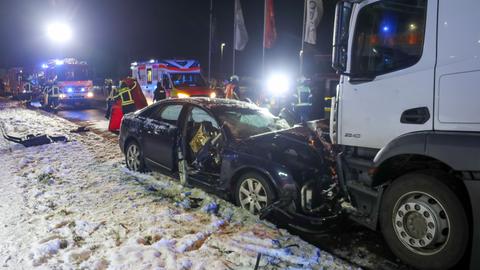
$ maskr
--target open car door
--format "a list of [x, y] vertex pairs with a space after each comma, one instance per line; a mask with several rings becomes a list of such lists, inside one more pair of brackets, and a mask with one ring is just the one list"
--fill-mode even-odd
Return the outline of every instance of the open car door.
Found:
[[200, 184], [208, 186], [213, 186], [217, 184], [219, 179], [221, 162], [220, 157], [220, 142], [222, 134], [219, 126], [216, 120], [206, 111], [197, 107], [192, 107], [187, 117], [186, 126], [184, 134], [184, 150], [186, 154], [185, 156], [189, 169], [188, 174], [190, 179]]

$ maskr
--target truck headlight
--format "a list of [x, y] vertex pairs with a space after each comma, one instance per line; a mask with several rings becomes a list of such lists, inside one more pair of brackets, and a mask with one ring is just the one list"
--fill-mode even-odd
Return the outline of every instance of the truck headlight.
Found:
[[87, 94], [87, 98], [93, 98], [94, 96], [93, 92], [88, 92]]
[[216, 98], [216, 96], [217, 96], [215, 92], [211, 92], [210, 94], [210, 98]]

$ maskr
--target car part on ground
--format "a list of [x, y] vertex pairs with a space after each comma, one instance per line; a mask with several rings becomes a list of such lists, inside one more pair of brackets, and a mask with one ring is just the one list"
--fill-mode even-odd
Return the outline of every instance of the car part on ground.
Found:
[[72, 133], [81, 133], [88, 132], [91, 130], [88, 127], [84, 126], [79, 126], [78, 128], [70, 131]]
[[21, 144], [26, 147], [30, 147], [43, 145], [52, 143], [57, 142], [68, 142], [68, 138], [64, 136], [60, 136], [40, 135], [33, 135], [31, 134], [24, 137], [23, 138], [11, 136], [6, 134], [3, 134], [4, 138], [9, 141], [16, 143]]

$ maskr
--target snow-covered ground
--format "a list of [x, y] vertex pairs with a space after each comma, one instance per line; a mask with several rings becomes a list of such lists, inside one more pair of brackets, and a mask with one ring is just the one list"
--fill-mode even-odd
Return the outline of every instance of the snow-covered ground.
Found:
[[125, 167], [123, 157], [115, 141], [91, 132], [80, 134], [68, 132], [78, 127], [74, 124], [51, 114], [16, 107], [5, 103], [0, 103], [0, 121], [9, 135], [22, 136], [30, 134], [67, 135], [71, 141], [27, 148], [0, 138], [0, 265], [7, 269], [115, 269], [254, 269], [258, 254], [262, 254], [258, 269], [354, 269], [351, 265], [313, 246], [267, 222], [262, 221], [229, 203], [196, 189], [182, 187], [174, 180], [156, 173], [140, 174], [128, 171]]

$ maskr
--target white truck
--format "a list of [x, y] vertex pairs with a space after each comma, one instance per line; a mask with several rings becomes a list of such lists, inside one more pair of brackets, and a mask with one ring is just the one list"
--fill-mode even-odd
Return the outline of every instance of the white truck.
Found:
[[480, 269], [480, 17], [480, 0], [353, 0], [339, 2], [337, 6], [333, 46], [333, 66], [341, 76], [336, 96], [333, 100], [330, 123], [330, 139], [340, 149], [337, 158], [338, 172], [344, 192], [355, 209], [350, 218], [372, 229], [381, 231], [387, 243], [398, 258], [417, 269], [447, 269], [468, 264], [471, 269]]

